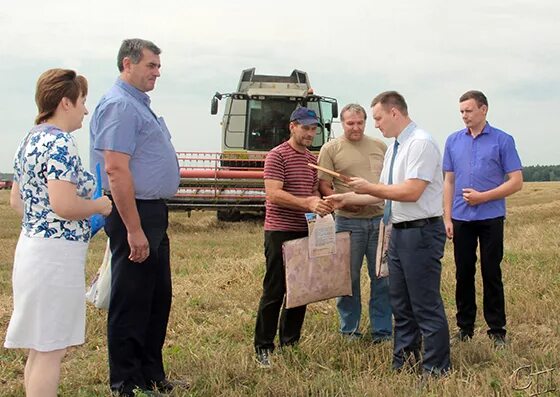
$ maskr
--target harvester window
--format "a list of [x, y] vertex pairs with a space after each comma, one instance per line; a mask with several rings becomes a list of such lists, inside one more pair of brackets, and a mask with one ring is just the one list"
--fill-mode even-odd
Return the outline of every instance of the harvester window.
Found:
[[[321, 146], [325, 143], [324, 130], [320, 125], [317, 129], [317, 133], [309, 150], [319, 150]], [[308, 102], [307, 107], [315, 111], [316, 113], [324, 124], [324, 118], [321, 109], [319, 109], [319, 102]]]
[[247, 101], [244, 99], [232, 99], [228, 98], [228, 103], [226, 106], [226, 110], [223, 117], [224, 139], [224, 146], [227, 148], [231, 148], [242, 149], [244, 144], [246, 118], [245, 114]]
[[295, 106], [293, 102], [282, 100], [272, 100], [268, 99], [264, 101], [254, 100], [249, 101], [249, 114], [247, 126], [247, 149], [252, 150], [267, 151], [281, 143], [289, 139], [290, 134], [289, 129], [289, 117]]
[[[282, 98], [275, 99], [271, 98], [260, 100], [253, 99], [249, 101], [246, 134], [246, 150], [267, 151], [289, 139], [290, 135], [289, 126], [289, 117], [298, 104], [297, 102]], [[319, 127], [315, 138], [312, 145], [311, 150], [318, 150], [325, 142], [324, 129]], [[311, 109], [315, 110], [318, 115], [322, 114], [321, 109], [319, 107], [319, 102], [308, 102], [307, 106]]]

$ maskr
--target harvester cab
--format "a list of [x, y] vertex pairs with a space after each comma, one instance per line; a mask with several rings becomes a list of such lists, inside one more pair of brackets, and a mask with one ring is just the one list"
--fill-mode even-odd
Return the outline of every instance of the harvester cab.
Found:
[[237, 92], [225, 94], [216, 93], [212, 99], [211, 114], [218, 114], [218, 100], [226, 98], [225, 108], [222, 123], [222, 149], [224, 153], [243, 152], [266, 152], [289, 138], [290, 133], [288, 128], [290, 115], [297, 106], [305, 106], [315, 110], [322, 123], [310, 150], [315, 151], [319, 150], [329, 137], [332, 120], [338, 116], [337, 101], [333, 98], [315, 95], [311, 86], [306, 72], [295, 70], [288, 76], [257, 75], [254, 68], [242, 72]]

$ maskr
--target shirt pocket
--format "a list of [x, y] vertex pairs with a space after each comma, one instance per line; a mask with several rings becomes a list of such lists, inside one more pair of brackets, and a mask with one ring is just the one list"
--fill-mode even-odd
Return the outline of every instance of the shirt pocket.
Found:
[[381, 173], [383, 167], [384, 157], [379, 155], [380, 154], [370, 154], [368, 157], [370, 170], [376, 180], [378, 181], [380, 177]]
[[144, 120], [142, 127], [139, 132], [138, 139], [136, 146], [136, 151], [141, 150], [142, 152], [146, 150], [150, 152], [159, 148], [164, 145], [169, 141], [168, 136], [168, 131], [163, 129], [161, 125], [159, 120], [154, 117], [150, 117], [149, 119]]
[[158, 117], [158, 122], [161, 129], [165, 137], [169, 140], [171, 140], [171, 135], [168, 129], [165, 121], [163, 117]]
[[478, 161], [476, 162], [477, 166], [477, 170], [480, 174], [492, 179], [502, 177], [502, 170], [500, 156], [500, 148], [498, 144], [494, 144], [486, 147], [479, 152]]

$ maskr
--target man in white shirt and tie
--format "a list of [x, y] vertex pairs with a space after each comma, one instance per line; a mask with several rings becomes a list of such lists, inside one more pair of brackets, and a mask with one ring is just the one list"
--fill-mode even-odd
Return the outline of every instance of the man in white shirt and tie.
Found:
[[379, 184], [373, 184], [361, 178], [351, 178], [349, 184], [355, 193], [332, 198], [340, 203], [363, 204], [374, 198], [386, 199], [385, 219], [393, 225], [388, 253], [390, 296], [395, 323], [393, 365], [394, 370], [404, 369], [406, 364], [420, 364], [423, 374], [436, 376], [446, 374], [451, 369], [448, 325], [440, 292], [441, 266], [446, 237], [444, 224], [442, 219], [443, 209], [442, 203], [443, 191], [442, 156], [432, 137], [416, 125], [408, 115], [407, 105], [402, 95], [394, 91], [386, 91], [374, 98], [371, 105], [376, 126], [386, 138], [395, 138], [385, 155], [384, 165]]

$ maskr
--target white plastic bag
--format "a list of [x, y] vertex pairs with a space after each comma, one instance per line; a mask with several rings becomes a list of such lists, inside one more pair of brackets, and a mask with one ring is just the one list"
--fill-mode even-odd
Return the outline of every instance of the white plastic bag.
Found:
[[108, 310], [109, 306], [111, 291], [111, 252], [108, 238], [103, 260], [101, 265], [96, 275], [90, 285], [89, 289], [86, 293], [86, 300], [98, 308]]

